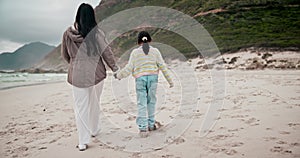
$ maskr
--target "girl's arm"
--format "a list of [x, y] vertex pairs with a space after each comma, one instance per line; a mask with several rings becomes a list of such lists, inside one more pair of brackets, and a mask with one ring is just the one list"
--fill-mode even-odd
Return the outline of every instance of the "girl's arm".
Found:
[[159, 51], [158, 49], [157, 52], [158, 50], [157, 65], [159, 69], [160, 70], [161, 70], [164, 76], [168, 82], [171, 88], [172, 87], [174, 86], [174, 84], [170, 75], [170, 72], [165, 63], [160, 52]]
[[124, 78], [130, 75], [133, 71], [133, 53], [131, 53], [129, 59], [129, 60], [126, 66], [122, 69], [116, 73], [116, 77], [119, 79], [120, 79]]

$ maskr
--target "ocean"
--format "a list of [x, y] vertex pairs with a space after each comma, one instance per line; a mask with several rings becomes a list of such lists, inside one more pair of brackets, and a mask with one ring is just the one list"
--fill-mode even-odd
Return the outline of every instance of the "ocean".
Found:
[[35, 74], [31, 73], [0, 73], [0, 90], [24, 86], [35, 85], [49, 83], [62, 82], [66, 81], [67, 75], [68, 74], [58, 73], [39, 73]]

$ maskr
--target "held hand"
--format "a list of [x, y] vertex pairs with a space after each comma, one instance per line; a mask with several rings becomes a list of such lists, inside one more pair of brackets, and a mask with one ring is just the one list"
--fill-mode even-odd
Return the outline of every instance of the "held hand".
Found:
[[118, 67], [120, 66], [116, 66], [111, 70], [115, 73], [118, 72], [120, 68]]
[[114, 78], [117, 79], [117, 73], [113, 73]]
[[120, 80], [117, 76], [117, 73], [113, 73], [114, 78]]

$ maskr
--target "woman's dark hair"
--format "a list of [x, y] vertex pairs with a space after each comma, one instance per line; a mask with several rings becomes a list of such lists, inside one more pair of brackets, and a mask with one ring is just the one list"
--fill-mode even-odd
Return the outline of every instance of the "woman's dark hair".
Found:
[[75, 22], [78, 25], [75, 25], [76, 29], [78, 29], [79, 34], [84, 38], [85, 38], [88, 36], [89, 36], [87, 41], [86, 39], [85, 41], [87, 45], [87, 52], [89, 56], [93, 51], [94, 55], [97, 51], [97, 49], [95, 45], [94, 46], [95, 37], [95, 33], [97, 29], [94, 29], [97, 25], [95, 17], [95, 15], [93, 7], [91, 5], [84, 3], [82, 3], [79, 7], [77, 11]]
[[149, 48], [149, 43], [147, 43], [152, 41], [152, 40], [148, 32], [144, 31], [141, 31], [138, 35], [138, 44], [142, 44], [142, 47], [145, 54], [148, 55], [150, 47]]
[[77, 11], [76, 18], [75, 22], [77, 23], [77, 28], [80, 34], [85, 38], [90, 31], [97, 25], [95, 18], [95, 14], [93, 9], [91, 5], [84, 3], [82, 3], [79, 7]]

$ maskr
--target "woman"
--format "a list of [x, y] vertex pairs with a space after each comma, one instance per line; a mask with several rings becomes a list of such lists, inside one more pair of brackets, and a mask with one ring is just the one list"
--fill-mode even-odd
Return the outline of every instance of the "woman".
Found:
[[61, 52], [64, 59], [69, 63], [68, 76], [68, 82], [72, 85], [75, 104], [74, 109], [79, 141], [78, 147], [81, 152], [87, 149], [87, 145], [90, 141], [90, 136], [96, 136], [100, 129], [99, 124], [99, 118], [100, 108], [99, 106], [100, 96], [103, 86], [103, 81], [106, 77], [106, 71], [103, 59], [113, 72], [118, 71], [113, 54], [105, 39], [105, 35], [97, 26], [94, 10], [89, 4], [82, 3], [78, 9], [74, 26], [69, 27], [64, 33], [61, 48]]

